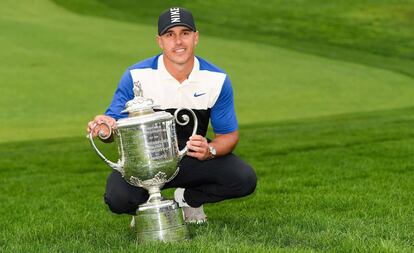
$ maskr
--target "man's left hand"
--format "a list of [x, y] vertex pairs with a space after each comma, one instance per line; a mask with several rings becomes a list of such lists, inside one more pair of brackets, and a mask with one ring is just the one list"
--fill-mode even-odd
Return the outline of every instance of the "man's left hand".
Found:
[[187, 155], [196, 158], [201, 161], [208, 159], [210, 156], [209, 145], [206, 138], [200, 135], [195, 135], [190, 137], [189, 141], [187, 141], [188, 150]]

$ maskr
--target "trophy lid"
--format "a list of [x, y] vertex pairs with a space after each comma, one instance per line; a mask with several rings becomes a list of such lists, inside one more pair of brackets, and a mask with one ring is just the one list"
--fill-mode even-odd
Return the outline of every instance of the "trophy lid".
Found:
[[130, 100], [126, 103], [125, 110], [122, 111], [122, 113], [127, 112], [129, 113], [129, 116], [133, 116], [136, 114], [141, 115], [139, 114], [144, 114], [153, 112], [153, 108], [158, 106], [153, 104], [153, 100], [139, 96], [135, 96], [134, 99]]
[[128, 101], [125, 106], [125, 110], [122, 111], [122, 113], [127, 112], [129, 113], [129, 117], [151, 113], [155, 112], [153, 110], [153, 108], [158, 106], [154, 104], [154, 103], [152, 99], [150, 99], [143, 97], [143, 93], [142, 89], [141, 84], [139, 81], [135, 82], [134, 83], [134, 87], [133, 89], [134, 93], [134, 97], [133, 99]]
[[134, 98], [126, 103], [125, 108], [122, 112], [128, 112], [129, 115], [128, 118], [124, 118], [117, 121], [117, 127], [124, 127], [143, 124], [151, 122], [160, 121], [165, 121], [170, 120], [174, 117], [171, 114], [163, 111], [156, 112], [152, 109], [159, 106], [154, 104], [153, 100], [148, 98], [143, 97], [143, 93], [140, 81], [134, 82], [134, 89], [133, 87], [134, 94]]

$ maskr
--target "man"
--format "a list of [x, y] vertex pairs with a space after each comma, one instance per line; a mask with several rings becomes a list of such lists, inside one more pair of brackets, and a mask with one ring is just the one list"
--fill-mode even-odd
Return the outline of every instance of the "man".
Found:
[[[180, 148], [188, 144], [189, 151], [179, 164], [180, 169], [178, 175], [163, 188], [176, 188], [174, 198], [183, 209], [186, 222], [201, 223], [207, 221], [203, 209], [203, 203], [213, 203], [227, 199], [241, 197], [251, 194], [256, 186], [256, 175], [250, 166], [231, 153], [238, 142], [238, 127], [234, 107], [231, 83], [228, 77], [223, 71], [201, 58], [195, 56], [194, 50], [199, 40], [199, 34], [196, 29], [192, 14], [188, 10], [181, 8], [171, 8], [159, 15], [157, 43], [162, 50], [161, 54], [138, 63], [128, 68], [121, 79], [110, 106], [104, 115], [98, 115], [88, 125], [87, 129], [90, 133], [93, 126], [105, 122], [115, 128], [117, 119], [128, 116], [120, 112], [125, 108], [125, 103], [134, 98], [133, 87], [133, 82], [140, 82], [144, 97], [153, 99], [155, 104], [160, 105], [161, 109], [173, 113], [177, 108], [184, 107], [193, 109], [197, 116], [199, 123], [197, 134], [191, 137], [191, 129], [177, 125], [177, 134]], [[125, 213], [134, 215], [139, 204], [144, 203], [148, 197], [146, 190], [129, 185], [117, 171], [113, 171], [108, 178], [104, 198], [111, 211], [120, 214]], [[214, 139], [209, 142], [205, 137], [210, 119], [215, 135]], [[100, 131], [106, 131], [104, 125], [95, 128], [94, 137]]]

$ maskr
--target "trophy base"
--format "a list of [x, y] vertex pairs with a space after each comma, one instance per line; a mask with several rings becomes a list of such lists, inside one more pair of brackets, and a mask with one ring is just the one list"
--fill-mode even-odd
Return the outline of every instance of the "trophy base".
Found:
[[135, 227], [137, 235], [137, 242], [142, 243], [156, 241], [170, 242], [175, 241], [179, 241], [189, 239], [189, 234], [187, 226], [184, 222], [182, 211], [176, 202], [171, 200], [164, 200], [156, 203], [146, 203], [139, 206], [138, 213], [135, 219], [136, 222]]

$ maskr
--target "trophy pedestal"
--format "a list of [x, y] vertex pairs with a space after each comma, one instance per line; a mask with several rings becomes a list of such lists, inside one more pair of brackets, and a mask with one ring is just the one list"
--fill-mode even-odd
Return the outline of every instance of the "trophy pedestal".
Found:
[[177, 202], [170, 200], [162, 200], [155, 203], [148, 202], [139, 206], [137, 215], [135, 219], [136, 222], [135, 227], [137, 235], [137, 242], [142, 243], [154, 241], [161, 241], [166, 242], [179, 241], [189, 239], [189, 234], [187, 226], [184, 222], [181, 208], [179, 208]]

